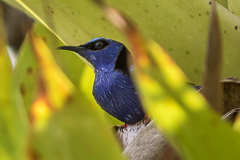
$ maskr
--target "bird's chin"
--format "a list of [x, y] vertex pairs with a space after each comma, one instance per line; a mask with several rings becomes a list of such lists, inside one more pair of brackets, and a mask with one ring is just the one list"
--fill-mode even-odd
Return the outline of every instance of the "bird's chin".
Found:
[[85, 58], [81, 56], [78, 54], [77, 54], [84, 62], [94, 70], [94, 66]]

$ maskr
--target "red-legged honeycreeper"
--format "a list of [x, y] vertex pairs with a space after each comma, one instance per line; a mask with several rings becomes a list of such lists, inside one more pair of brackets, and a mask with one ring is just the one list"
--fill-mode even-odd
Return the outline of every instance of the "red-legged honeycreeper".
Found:
[[131, 77], [129, 68], [127, 64], [127, 57], [130, 53], [126, 47], [121, 43], [110, 39], [106, 39], [102, 37], [103, 38], [96, 38], [82, 45], [78, 46], [63, 46], [58, 48], [60, 49], [73, 51], [78, 54], [83, 58], [84, 58], [93, 66], [95, 75], [95, 79], [93, 87], [93, 94], [95, 99], [102, 109], [119, 120], [128, 124], [133, 124], [143, 119], [145, 115], [140, 101], [135, 86]]

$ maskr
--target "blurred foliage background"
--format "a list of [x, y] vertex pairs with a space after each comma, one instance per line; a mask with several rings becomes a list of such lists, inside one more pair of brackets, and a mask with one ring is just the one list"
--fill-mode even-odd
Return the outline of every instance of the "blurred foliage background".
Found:
[[[103, 112], [94, 100], [91, 92], [94, 79], [93, 70], [82, 61], [77, 55], [56, 50], [57, 47], [65, 44], [78, 45], [87, 42], [93, 38], [102, 36], [120, 41], [127, 45], [130, 50], [134, 50], [121, 31], [117, 30], [107, 19], [103, 10], [92, 1], [84, 0], [80, 1], [74, 0], [52, 0], [48, 1], [34, 0], [5, 0], [1, 3], [0, 54], [0, 90], [1, 126], [0, 137], [1, 141], [0, 148], [0, 159], [123, 159], [120, 146], [111, 131], [113, 125], [122, 123]], [[211, 1], [206, 0], [160, 1], [126, 0], [116, 1], [106, 0], [105, 3], [123, 12], [132, 23], [139, 31], [145, 41], [142, 45], [146, 46], [146, 65], [139, 64], [136, 70], [135, 80], [149, 116], [156, 120], [156, 125], [163, 130], [167, 137], [183, 159], [239, 159], [238, 149], [240, 147], [239, 134], [231, 129], [230, 125], [221, 121], [219, 115], [214, 112], [202, 96], [185, 84], [186, 81], [201, 85], [204, 68], [205, 55], [207, 48]], [[239, 11], [240, 3], [236, 0], [219, 0], [217, 4], [223, 52], [223, 70], [222, 77], [240, 76], [240, 72], [236, 68], [240, 67], [239, 47], [240, 35], [240, 15]], [[172, 64], [172, 58], [176, 63]], [[18, 10], [13, 9], [10, 5]]]

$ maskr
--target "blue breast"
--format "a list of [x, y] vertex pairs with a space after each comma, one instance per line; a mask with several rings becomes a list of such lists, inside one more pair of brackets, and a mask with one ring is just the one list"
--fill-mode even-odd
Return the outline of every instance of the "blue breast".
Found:
[[101, 107], [104, 110], [108, 113], [121, 121], [126, 123], [129, 124], [133, 124], [139, 121], [144, 118], [144, 114], [145, 115], [135, 89], [132, 82], [131, 78], [127, 75], [126, 75], [119, 71], [116, 70], [112, 72], [106, 72], [96, 73], [95, 76], [95, 80], [93, 88], [93, 94], [97, 102]]

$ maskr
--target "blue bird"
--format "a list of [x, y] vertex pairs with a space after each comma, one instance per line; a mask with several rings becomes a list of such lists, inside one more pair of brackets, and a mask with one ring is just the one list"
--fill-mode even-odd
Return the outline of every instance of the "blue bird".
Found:
[[130, 70], [127, 64], [127, 56], [131, 55], [126, 47], [121, 43], [110, 39], [106, 39], [102, 37], [103, 38], [96, 38], [82, 45], [78, 46], [63, 46], [58, 48], [60, 49], [74, 51], [82, 57], [86, 59], [94, 68], [95, 78], [93, 88], [93, 94], [95, 99], [102, 109], [111, 115], [119, 120], [128, 124], [134, 124], [144, 118], [145, 114], [144, 112], [134, 84], [130, 74]]

